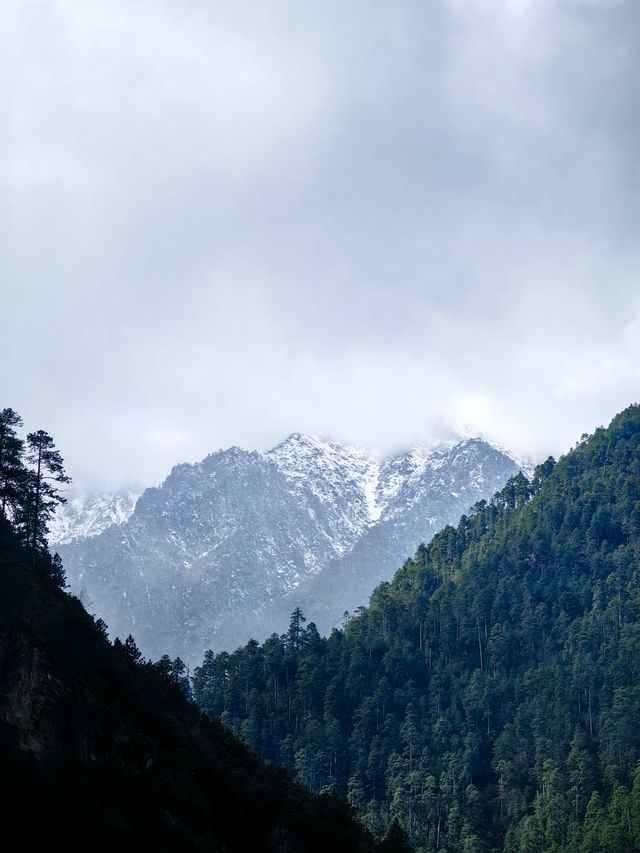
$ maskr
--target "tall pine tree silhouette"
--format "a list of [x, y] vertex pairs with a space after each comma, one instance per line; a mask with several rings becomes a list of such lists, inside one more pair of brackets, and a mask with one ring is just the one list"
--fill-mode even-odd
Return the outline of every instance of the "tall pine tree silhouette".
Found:
[[0, 512], [3, 518], [7, 519], [14, 516], [26, 484], [26, 470], [22, 459], [24, 451], [24, 441], [18, 437], [16, 430], [24, 425], [22, 419], [12, 408], [4, 408], [0, 413]]
[[66, 475], [61, 454], [56, 448], [52, 438], [46, 431], [38, 430], [27, 435], [27, 459], [30, 464], [28, 497], [25, 515], [27, 538], [33, 548], [46, 547], [46, 535], [48, 531], [48, 524], [58, 505], [66, 503], [66, 498], [59, 492], [59, 486], [71, 482], [71, 478]]

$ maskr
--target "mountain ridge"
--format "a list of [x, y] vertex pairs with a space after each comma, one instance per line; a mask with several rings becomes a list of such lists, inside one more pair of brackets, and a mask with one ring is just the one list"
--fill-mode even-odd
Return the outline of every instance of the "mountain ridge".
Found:
[[[387, 500], [395, 496], [401, 485], [401, 478], [396, 478], [396, 492], [390, 469], [383, 478], [383, 473], [388, 466], [397, 465], [399, 459], [413, 458], [417, 460], [414, 465], [414, 471], [428, 458], [437, 453], [473, 441], [482, 441], [511, 459], [528, 477], [534, 471], [533, 464], [518, 456], [500, 443], [469, 435], [431, 443], [417, 443], [408, 449], [384, 454], [366, 450], [355, 445], [335, 442], [312, 433], [293, 432], [280, 442], [266, 451], [247, 450], [237, 445], [221, 448], [208, 454], [199, 462], [192, 463], [186, 462], [176, 463], [160, 485], [164, 484], [176, 469], [203, 465], [207, 459], [221, 453], [242, 453], [257, 454], [274, 462], [281, 470], [287, 471], [286, 462], [288, 454], [284, 450], [294, 444], [301, 446], [313, 444], [319, 446], [349, 450], [368, 459], [372, 466], [378, 466], [379, 472], [370, 479], [369, 507], [370, 521], [377, 521]], [[80, 539], [90, 538], [100, 534], [109, 527], [122, 525], [131, 517], [138, 499], [147, 488], [124, 486], [114, 490], [75, 490], [65, 503], [60, 505], [49, 525], [48, 541], [52, 548]], [[294, 477], [302, 477], [302, 472], [293, 465], [288, 472]], [[380, 491], [384, 500], [381, 504], [376, 500]]]
[[[263, 637], [285, 627], [289, 612], [302, 602], [323, 630], [340, 623], [343, 611], [364, 603], [377, 582], [444, 524], [456, 521], [476, 500], [492, 495], [519, 467], [514, 459], [481, 439], [470, 438], [430, 449], [414, 448], [381, 460], [366, 450], [294, 432], [268, 452], [248, 451], [236, 446], [210, 453], [201, 462], [176, 464], [161, 486], [144, 490], [128, 519], [93, 536], [58, 546], [73, 590], [83, 588], [113, 632], [125, 635], [133, 631], [145, 652], [156, 656], [167, 650], [193, 660], [207, 648], [231, 648], [253, 636]], [[327, 582], [314, 581], [330, 569]]]

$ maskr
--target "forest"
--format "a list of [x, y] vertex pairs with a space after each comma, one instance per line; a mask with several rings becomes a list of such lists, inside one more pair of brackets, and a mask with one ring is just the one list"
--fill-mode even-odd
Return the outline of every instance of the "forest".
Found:
[[144, 660], [132, 637], [111, 642], [104, 622], [88, 614], [77, 597], [67, 593], [61, 560], [46, 549], [46, 529], [52, 510], [65, 496], [60, 490], [69, 479], [52, 438], [44, 432], [29, 433], [26, 442], [19, 437], [20, 418], [11, 408], [0, 411], [0, 793], [3, 851], [131, 850], [296, 853], [353, 853], [402, 853], [407, 849], [405, 833], [395, 823], [379, 845], [355, 818], [351, 809], [336, 793], [313, 794], [289, 772], [255, 758], [223, 724], [207, 718], [188, 697], [188, 685], [181, 664], [166, 657], [155, 663]]
[[557, 463], [551, 458], [537, 468], [531, 482], [518, 474], [491, 501], [478, 503], [455, 527], [447, 527], [374, 592], [368, 605], [324, 639], [298, 609], [286, 634], [248, 644], [232, 653], [207, 653], [193, 680], [194, 697], [202, 709], [236, 733], [257, 755], [296, 771], [299, 779], [314, 791], [344, 796], [374, 836], [382, 837], [391, 825], [403, 827], [418, 853], [561, 853], [623, 853], [640, 849], [640, 406], [633, 405], [591, 436], [586, 435]]

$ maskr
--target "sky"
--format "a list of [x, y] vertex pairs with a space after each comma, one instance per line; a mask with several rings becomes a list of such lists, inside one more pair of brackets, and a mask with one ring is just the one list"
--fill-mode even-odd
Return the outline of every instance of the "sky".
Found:
[[160, 482], [176, 462], [193, 461], [229, 444], [265, 450], [293, 431], [308, 432], [387, 452], [462, 430], [489, 438], [533, 460], [559, 454], [640, 396], [640, 3], [635, 0], [325, 0], [321, 3], [206, 0], [5, 0], [0, 9], [0, 282], [2, 306], [0, 404], [20, 411], [28, 428], [51, 432], [77, 485], [91, 489]]

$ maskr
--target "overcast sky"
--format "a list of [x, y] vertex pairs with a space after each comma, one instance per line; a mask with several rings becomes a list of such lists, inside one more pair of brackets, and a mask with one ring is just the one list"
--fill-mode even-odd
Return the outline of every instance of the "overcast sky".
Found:
[[31, 429], [43, 427], [53, 435], [75, 480], [86, 487], [159, 482], [173, 465], [232, 444], [263, 450], [296, 429], [387, 450], [463, 427], [534, 458], [560, 452], [640, 396], [640, 2], [636, 0], [335, 0], [283, 2], [204, 0], [5, 0], [0, 9], [0, 213], [2, 405], [17, 409]]

